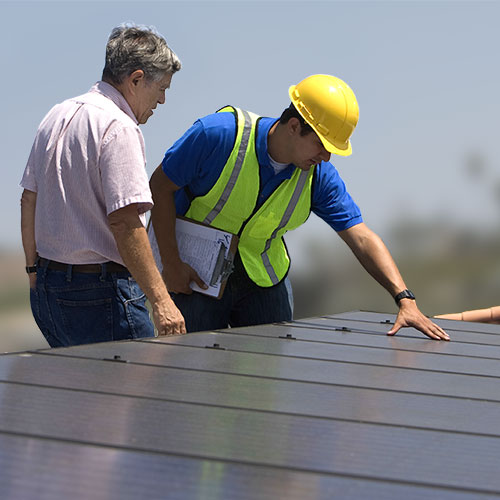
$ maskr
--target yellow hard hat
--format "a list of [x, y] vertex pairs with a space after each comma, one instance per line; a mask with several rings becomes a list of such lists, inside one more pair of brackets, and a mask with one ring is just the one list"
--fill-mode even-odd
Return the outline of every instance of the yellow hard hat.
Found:
[[292, 85], [289, 89], [290, 98], [299, 113], [318, 135], [327, 151], [344, 156], [349, 156], [353, 152], [349, 139], [357, 124], [359, 116], [359, 110], [356, 98], [350, 87], [342, 80], [333, 76], [317, 74], [306, 78], [296, 85]]

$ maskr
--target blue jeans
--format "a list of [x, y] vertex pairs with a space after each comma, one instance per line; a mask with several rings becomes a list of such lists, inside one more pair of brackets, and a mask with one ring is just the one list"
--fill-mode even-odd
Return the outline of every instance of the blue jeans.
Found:
[[104, 266], [101, 273], [81, 273], [49, 269], [45, 267], [38, 267], [36, 289], [30, 289], [31, 309], [38, 326], [51, 347], [56, 347], [154, 336], [154, 330], [145, 303], [146, 299], [144, 294], [129, 272], [106, 273]]
[[292, 320], [293, 310], [293, 300], [288, 277], [277, 285], [267, 288], [260, 287], [251, 280], [244, 269], [238, 254], [234, 262], [235, 267], [227, 282], [223, 295], [220, 300], [195, 292], [190, 295], [172, 293], [172, 298], [184, 317], [188, 332], [203, 331], [232, 327], [246, 326]]

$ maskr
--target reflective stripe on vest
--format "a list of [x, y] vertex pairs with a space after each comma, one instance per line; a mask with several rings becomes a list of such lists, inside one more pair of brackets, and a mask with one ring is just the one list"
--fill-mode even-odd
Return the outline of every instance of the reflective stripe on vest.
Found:
[[225, 205], [235, 185], [243, 164], [245, 157], [252, 128], [252, 121], [250, 115], [247, 111], [241, 110], [244, 118], [243, 132], [238, 150], [236, 161], [229, 180], [225, 187], [223, 192], [216, 205], [204, 219], [203, 223], [210, 225]]
[[262, 261], [272, 283], [274, 285], [280, 282], [281, 280], [276, 274], [272, 265], [271, 264], [268, 253], [270, 249], [272, 240], [277, 236], [279, 230], [283, 229], [289, 221], [292, 214], [296, 207], [308, 177], [309, 173], [308, 171], [301, 171], [299, 178], [289, 203], [281, 220], [277, 228], [273, 232], [269, 239], [266, 242], [264, 250], [261, 255]]
[[244, 266], [248, 274], [257, 285], [264, 287], [276, 285], [285, 277], [289, 269], [290, 261], [283, 239], [285, 233], [303, 224], [310, 214], [312, 181], [314, 172], [314, 168], [304, 171], [297, 168], [290, 179], [284, 181], [245, 224], [240, 236], [239, 252]]
[[224, 230], [241, 235], [238, 247], [242, 262], [249, 277], [259, 286], [268, 287], [277, 284], [285, 277], [289, 267], [290, 260], [282, 236], [289, 230], [298, 227], [306, 220], [310, 213], [312, 182], [314, 167], [307, 172], [296, 168], [290, 179], [284, 180], [261, 206], [257, 208], [260, 183], [260, 169], [255, 148], [255, 138], [258, 119], [256, 115], [231, 107], [226, 107], [219, 111], [231, 111], [236, 117], [236, 137], [233, 149], [216, 183], [207, 194], [193, 199], [186, 216]]
[[236, 128], [236, 134], [233, 148], [219, 177], [208, 193], [193, 199], [185, 216], [227, 231], [237, 234], [247, 219], [251, 217], [257, 202], [259, 187], [259, 170], [253, 168], [248, 159], [256, 156], [255, 149], [255, 132], [258, 115], [230, 107], [226, 107], [218, 112], [231, 111], [235, 118]]

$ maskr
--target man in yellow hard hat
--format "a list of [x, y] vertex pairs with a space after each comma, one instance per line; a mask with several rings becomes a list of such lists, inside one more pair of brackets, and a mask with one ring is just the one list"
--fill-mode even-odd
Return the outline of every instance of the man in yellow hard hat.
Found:
[[[403, 326], [414, 326], [431, 338], [449, 340], [448, 335], [419, 311], [413, 294], [407, 288], [389, 252], [381, 239], [364, 224], [358, 207], [352, 199], [337, 171], [329, 161], [331, 153], [347, 156], [351, 154], [350, 137], [357, 124], [359, 112], [355, 95], [345, 82], [330, 75], [312, 75], [289, 89], [291, 104], [278, 119], [263, 117], [229, 106], [198, 120], [167, 152], [163, 161], [153, 174], [150, 183], [155, 204], [152, 213], [152, 221], [167, 286], [185, 319], [188, 332], [292, 320], [291, 289], [287, 276], [290, 261], [283, 238], [284, 234], [304, 223], [312, 211], [329, 224], [345, 241], [365, 268], [394, 298], [399, 307], [398, 317], [389, 334], [394, 334]], [[206, 287], [194, 270], [180, 258], [175, 235], [176, 214], [239, 235], [239, 242], [233, 270], [220, 300], [192, 291], [190, 284]]]

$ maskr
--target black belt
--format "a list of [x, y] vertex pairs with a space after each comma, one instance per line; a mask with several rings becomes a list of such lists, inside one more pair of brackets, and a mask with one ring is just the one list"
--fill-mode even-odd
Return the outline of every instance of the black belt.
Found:
[[121, 272], [128, 272], [128, 269], [122, 265], [111, 261], [100, 264], [67, 264], [39, 257], [37, 264], [38, 267], [47, 267], [48, 269], [66, 271], [71, 266], [72, 272], [79, 273], [102, 273], [104, 264], [106, 272], [112, 273]]

